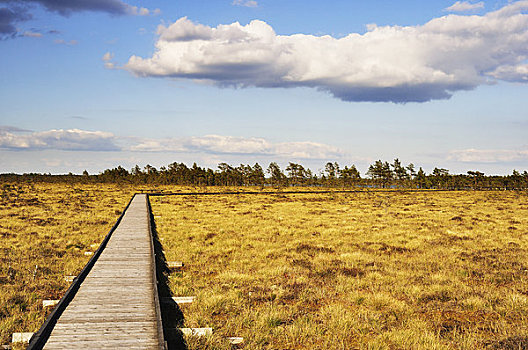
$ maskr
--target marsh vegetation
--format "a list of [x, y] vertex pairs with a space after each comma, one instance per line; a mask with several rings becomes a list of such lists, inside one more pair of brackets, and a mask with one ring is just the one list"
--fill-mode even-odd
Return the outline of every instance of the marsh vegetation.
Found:
[[186, 327], [214, 327], [214, 336], [207, 339], [187, 339], [190, 349], [229, 349], [224, 337], [244, 337], [247, 349], [482, 349], [526, 349], [528, 329], [528, 203], [526, 194], [511, 192], [470, 192], [391, 193], [371, 192], [344, 194], [186, 197], [156, 197], [151, 199], [158, 230], [168, 260], [185, 261], [185, 270], [171, 274], [170, 283], [175, 296], [197, 296], [196, 303], [182, 307]]
[[65, 276], [76, 275], [90, 258], [83, 252], [95, 251], [107, 232], [113, 225], [133, 193], [132, 189], [109, 185], [82, 185], [54, 184], [2, 183], [0, 189], [0, 345], [9, 343], [13, 332], [33, 332], [38, 330], [51, 310], [42, 308], [42, 300], [60, 299], [71, 283], [65, 280]]
[[[528, 202], [527, 193], [508, 191], [402, 192], [371, 191], [345, 194], [284, 194], [151, 197], [158, 233], [168, 261], [184, 261], [184, 269], [170, 273], [169, 283], [174, 296], [197, 296], [195, 303], [182, 306], [185, 327], [212, 327], [214, 332], [211, 338], [186, 338], [189, 349], [230, 349], [225, 337], [243, 337], [245, 349], [521, 349], [527, 347], [528, 321]], [[76, 275], [90, 258], [83, 253], [95, 250], [133, 194], [142, 189], [136, 186], [108, 184], [79, 184], [3, 183], [0, 195], [0, 344], [8, 343], [12, 332], [35, 332], [50, 311], [42, 308], [42, 299], [59, 299], [68, 287], [64, 275]], [[193, 191], [198, 189], [165, 186], [157, 189], [167, 191]]]

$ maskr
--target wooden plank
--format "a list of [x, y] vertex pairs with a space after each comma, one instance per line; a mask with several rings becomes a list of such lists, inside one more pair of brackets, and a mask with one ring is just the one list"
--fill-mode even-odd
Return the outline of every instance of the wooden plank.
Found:
[[245, 338], [239, 337], [227, 337], [228, 342], [233, 345], [238, 345], [243, 343], [244, 339]]
[[49, 307], [53, 307], [57, 305], [59, 301], [60, 300], [43, 300], [42, 302], [43, 308]]
[[76, 294], [58, 319], [43, 349], [66, 349], [79, 348], [94, 349], [101, 348], [124, 349], [160, 349], [164, 346], [161, 342], [160, 330], [156, 308], [156, 289], [154, 271], [154, 259], [149, 224], [150, 216], [148, 212], [146, 195], [136, 195], [89, 273], [80, 286]]
[[20, 333], [13, 333], [12, 336], [12, 343], [29, 343], [29, 341], [33, 335], [33, 332], [24, 332]]
[[178, 304], [178, 305], [185, 304], [189, 304], [193, 302], [194, 302], [195, 298], [194, 296], [189, 296], [187, 297], [177, 297], [161, 298], [161, 302], [163, 302], [167, 303], [174, 302]]
[[182, 268], [184, 266], [183, 262], [179, 261], [169, 261], [168, 260], [167, 265], [170, 270], [174, 270]]
[[211, 336], [213, 331], [212, 328], [179, 328], [180, 331], [186, 336], [199, 336], [197, 337], [206, 336]]

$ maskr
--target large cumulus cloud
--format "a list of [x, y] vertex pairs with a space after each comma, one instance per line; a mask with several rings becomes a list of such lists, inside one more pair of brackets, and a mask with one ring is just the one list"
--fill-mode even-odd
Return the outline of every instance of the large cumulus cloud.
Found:
[[449, 15], [434, 19], [423, 25], [411, 26], [382, 26], [370, 25], [364, 34], [353, 33], [341, 38], [300, 34], [279, 36], [266, 22], [255, 20], [246, 25], [235, 23], [211, 27], [195, 23], [184, 17], [169, 26], [159, 26], [155, 53], [149, 58], [131, 56], [124, 68], [138, 76], [171, 77], [194, 79], [222, 86], [245, 87], [312, 87], [329, 92], [338, 98], [347, 101], [423, 102], [435, 99], [447, 99], [456, 91], [473, 89], [482, 84], [491, 84], [498, 80], [525, 81], [527, 76], [526, 62], [528, 52], [528, 1], [519, 1], [481, 16]]

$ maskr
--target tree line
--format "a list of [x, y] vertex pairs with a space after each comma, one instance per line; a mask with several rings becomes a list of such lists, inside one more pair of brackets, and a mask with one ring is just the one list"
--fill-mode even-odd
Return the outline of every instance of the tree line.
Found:
[[271, 186], [275, 187], [296, 186], [336, 187], [349, 188], [404, 188], [427, 189], [528, 189], [528, 172], [513, 171], [512, 175], [502, 176], [486, 176], [483, 172], [470, 170], [465, 174], [450, 174], [448, 169], [435, 167], [429, 175], [421, 167], [417, 169], [413, 164], [403, 165], [398, 158], [391, 162], [378, 160], [371, 164], [363, 178], [355, 165], [341, 167], [337, 162], [328, 162], [321, 172], [317, 174], [300, 164], [291, 162], [283, 169], [275, 162], [271, 162], [265, 169], [260, 164], [233, 166], [227, 163], [220, 163], [216, 169], [201, 167], [195, 163], [190, 167], [183, 163], [175, 162], [157, 169], [149, 164], [142, 168], [137, 165], [129, 171], [121, 166], [105, 170], [99, 174], [91, 175], [85, 170], [82, 175], [63, 175], [39, 174], [34, 173], [21, 175], [11, 174], [0, 174], [1, 179], [14, 180], [21, 178], [34, 181], [101, 182], [115, 182], [119, 183], [206, 186]]

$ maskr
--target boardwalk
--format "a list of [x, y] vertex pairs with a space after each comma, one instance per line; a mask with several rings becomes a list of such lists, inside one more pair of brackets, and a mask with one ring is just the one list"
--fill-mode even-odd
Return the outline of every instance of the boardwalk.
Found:
[[130, 205], [120, 223], [113, 233], [107, 245], [72, 300], [57, 321], [43, 349], [99, 349], [103, 348], [144, 349], [163, 349], [163, 339], [160, 329], [156, 292], [152, 243], [149, 227], [149, 217], [146, 195], [136, 195]]

